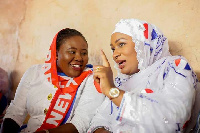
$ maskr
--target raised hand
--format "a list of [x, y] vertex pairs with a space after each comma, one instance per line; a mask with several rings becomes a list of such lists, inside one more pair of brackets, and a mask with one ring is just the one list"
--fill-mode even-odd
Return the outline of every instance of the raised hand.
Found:
[[109, 92], [110, 88], [115, 87], [113, 80], [113, 74], [112, 70], [110, 66], [110, 64], [104, 52], [103, 51], [102, 49], [101, 51], [101, 56], [103, 63], [103, 65], [98, 65], [94, 66], [94, 80], [98, 83], [100, 84], [100, 88], [101, 88], [103, 94], [109, 97]]

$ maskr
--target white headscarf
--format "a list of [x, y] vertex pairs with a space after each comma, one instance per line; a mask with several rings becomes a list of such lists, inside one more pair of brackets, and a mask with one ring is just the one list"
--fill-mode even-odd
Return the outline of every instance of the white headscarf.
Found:
[[[115, 29], [112, 34], [117, 32], [122, 33], [128, 35], [132, 37], [132, 40], [135, 44], [135, 49], [137, 53], [138, 67], [139, 70], [141, 71], [145, 69], [149, 66], [150, 66], [155, 62], [160, 59], [167, 56], [171, 56], [170, 52], [169, 51], [168, 41], [167, 39], [159, 29], [155, 26], [149, 23], [136, 19], [122, 19], [115, 25]], [[119, 69], [117, 64], [115, 64], [115, 68], [117, 69], [118, 73], [118, 75], [115, 82], [120, 84], [127, 81], [130, 77], [129, 75], [122, 74]]]
[[137, 53], [137, 58], [139, 63], [138, 65], [138, 69], [141, 70], [142, 70], [153, 64], [156, 61], [166, 56], [170, 56], [169, 50], [168, 41], [167, 39], [159, 29], [155, 26], [144, 21], [139, 20], [135, 19], [121, 19], [116, 25], [113, 33], [115, 33], [117, 32], [125, 34], [131, 36], [133, 41], [135, 44], [135, 49]]

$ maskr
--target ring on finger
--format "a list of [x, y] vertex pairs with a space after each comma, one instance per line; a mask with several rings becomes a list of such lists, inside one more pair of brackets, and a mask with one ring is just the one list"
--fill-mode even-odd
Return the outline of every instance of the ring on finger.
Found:
[[98, 67], [97, 66], [96, 71], [100, 71], [101, 69], [102, 68]]

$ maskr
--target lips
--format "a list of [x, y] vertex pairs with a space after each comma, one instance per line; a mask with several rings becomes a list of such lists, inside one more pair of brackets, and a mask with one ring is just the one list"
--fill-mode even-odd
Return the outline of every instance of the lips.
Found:
[[125, 67], [126, 61], [127, 60], [117, 60], [116, 62], [121, 70], [122, 69]]
[[70, 64], [73, 70], [74, 69], [76, 71], [80, 71], [82, 66], [83, 65], [77, 64]]

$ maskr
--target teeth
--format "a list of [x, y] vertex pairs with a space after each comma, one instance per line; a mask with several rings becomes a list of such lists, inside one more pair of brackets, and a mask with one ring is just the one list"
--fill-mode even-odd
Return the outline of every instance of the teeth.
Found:
[[74, 67], [80, 67], [80, 65], [71, 65]]
[[119, 65], [123, 63], [123, 61], [118, 63]]

